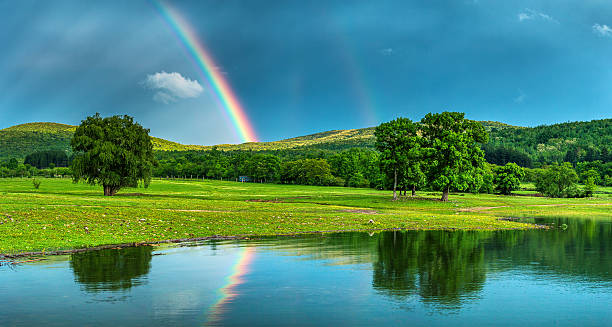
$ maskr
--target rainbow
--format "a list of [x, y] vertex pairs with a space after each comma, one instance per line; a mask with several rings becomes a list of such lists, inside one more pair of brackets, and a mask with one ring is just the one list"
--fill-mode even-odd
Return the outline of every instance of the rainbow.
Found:
[[192, 57], [206, 80], [211, 86], [218, 100], [222, 105], [239, 134], [243, 142], [256, 142], [258, 139], [250, 122], [239, 100], [222, 74], [218, 71], [214, 60], [209, 51], [207, 51], [203, 44], [198, 38], [192, 26], [174, 9], [169, 5], [159, 0], [152, 0], [152, 2]]
[[342, 60], [348, 83], [352, 90], [352, 92], [361, 112], [362, 122], [368, 126], [377, 125], [380, 123], [376, 109], [375, 97], [370, 91], [364, 70], [365, 66], [360, 64], [355, 52], [351, 48], [350, 43], [344, 32], [335, 19], [330, 18], [326, 11], [320, 9], [319, 13], [329, 34], [334, 40], [340, 55], [342, 55]]
[[244, 281], [243, 276], [249, 272], [249, 266], [253, 260], [255, 252], [254, 248], [248, 247], [244, 247], [236, 263], [232, 268], [232, 272], [226, 279], [225, 285], [218, 291], [220, 295], [219, 300], [212, 305], [209, 310], [207, 325], [215, 324], [220, 320], [221, 316], [224, 312], [224, 306], [235, 298], [238, 294], [235, 290], [237, 286], [241, 285]]

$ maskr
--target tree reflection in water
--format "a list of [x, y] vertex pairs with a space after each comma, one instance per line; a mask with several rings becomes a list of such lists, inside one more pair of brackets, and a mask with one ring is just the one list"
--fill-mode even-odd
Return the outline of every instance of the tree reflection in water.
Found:
[[612, 222], [603, 220], [548, 218], [534, 219], [533, 223], [554, 225], [552, 230], [486, 232], [482, 231], [427, 231], [387, 232], [379, 234], [376, 247], [376, 259], [373, 263], [373, 287], [381, 293], [399, 300], [418, 295], [422, 302], [435, 304], [443, 308], [457, 308], [478, 296], [489, 274], [511, 271], [524, 272], [550, 280], [558, 280], [565, 283], [590, 282], [612, 284], [612, 241]]
[[[522, 231], [428, 231], [384, 232], [370, 235], [360, 232], [327, 234], [323, 236], [281, 237], [267, 237], [244, 241], [199, 243], [212, 249], [224, 247], [246, 242], [264, 252], [297, 256], [302, 260], [320, 261], [326, 265], [366, 265], [372, 268], [372, 287], [379, 293], [404, 303], [413, 299], [430, 304], [440, 309], [457, 309], [481, 296], [485, 282], [495, 274], [511, 273], [567, 283], [580, 282], [591, 282], [612, 286], [612, 229], [611, 221], [582, 219], [563, 219], [551, 218], [533, 220], [534, 223], [565, 227], [548, 230]], [[88, 292], [121, 291], [144, 283], [151, 267], [152, 247], [145, 246], [118, 250], [107, 250], [72, 254], [70, 264], [77, 282]]]
[[447, 307], [458, 307], [461, 303], [461, 299], [474, 294], [481, 290], [486, 278], [483, 239], [490, 236], [490, 233], [474, 232], [462, 232], [430, 231], [428, 232], [386, 232], [379, 235], [377, 248], [378, 258], [373, 264], [373, 287], [380, 292], [399, 299], [412, 295], [417, 295], [425, 302], [431, 302]]
[[76, 281], [88, 292], [117, 291], [126, 290], [132, 287], [140, 285], [146, 282], [146, 276], [149, 272], [150, 268], [153, 248], [150, 246], [141, 246], [119, 249], [111, 249], [71, 254], [70, 265]]

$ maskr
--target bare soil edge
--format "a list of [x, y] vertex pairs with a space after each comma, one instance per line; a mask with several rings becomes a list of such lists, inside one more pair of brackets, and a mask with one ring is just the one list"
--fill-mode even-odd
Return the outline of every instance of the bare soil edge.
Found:
[[[482, 231], [482, 229], [475, 229], [453, 228], [447, 228], [429, 229], [407, 228], [390, 228], [368, 229], [351, 229], [337, 230], [315, 231], [308, 231], [284, 234], [255, 235], [251, 234], [247, 234], [231, 236], [223, 236], [217, 235], [213, 236], [190, 238], [172, 239], [156, 241], [149, 241], [125, 243], [103, 245], [91, 247], [51, 251], [43, 251], [25, 252], [13, 254], [0, 254], [0, 260], [10, 260], [19, 258], [64, 255], [93, 251], [108, 249], [118, 249], [130, 247], [158, 245], [160, 244], [181, 243], [212, 240], [243, 240], [268, 237], [293, 237], [303, 235], [322, 234], [346, 232], [370, 232], [393, 231], [427, 230], [450, 231]], [[548, 226], [533, 224], [521, 223], [534, 226], [537, 229], [548, 229]], [[518, 227], [507, 229], [496, 229], [499, 230], [525, 230], [525, 228]], [[496, 231], [487, 229], [486, 231]]]
[[501, 208], [520, 207], [547, 207], [570, 206], [612, 206], [612, 203], [561, 203], [559, 204], [542, 204], [520, 205], [507, 205], [499, 206], [479, 207], [463, 208], [456, 210], [459, 212], [477, 212], [481, 211]]

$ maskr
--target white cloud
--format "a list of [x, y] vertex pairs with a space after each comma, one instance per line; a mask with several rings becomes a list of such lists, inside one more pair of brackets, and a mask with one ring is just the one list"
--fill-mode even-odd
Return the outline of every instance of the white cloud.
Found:
[[523, 91], [519, 89], [519, 94], [518, 96], [514, 98], [514, 102], [518, 104], [520, 104], [524, 102], [527, 97], [527, 96]]
[[600, 36], [605, 37], [612, 37], [612, 28], [607, 25], [594, 24], [592, 27], [594, 33]]
[[159, 102], [166, 104], [177, 101], [176, 100], [176, 98], [167, 93], [162, 91], [159, 91], [154, 94], [153, 99], [154, 101]]
[[379, 53], [385, 56], [389, 56], [394, 54], [395, 53], [393, 48], [384, 48], [379, 50]]
[[532, 9], [526, 8], [524, 11], [518, 14], [518, 20], [521, 22], [531, 20], [539, 19], [550, 22], [556, 23], [558, 24], [559, 22], [549, 15]]
[[142, 84], [146, 87], [153, 90], [157, 90], [153, 97], [153, 100], [167, 104], [184, 98], [197, 98], [204, 90], [197, 80], [191, 80], [176, 72], [168, 73], [163, 71], [153, 74], [149, 74]]

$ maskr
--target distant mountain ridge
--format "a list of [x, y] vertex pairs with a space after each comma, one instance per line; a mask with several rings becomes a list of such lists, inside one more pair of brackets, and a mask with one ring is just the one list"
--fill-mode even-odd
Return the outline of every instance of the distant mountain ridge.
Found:
[[[587, 122], [575, 122], [533, 127], [521, 127], [493, 121], [480, 121], [490, 134], [490, 146], [515, 148], [531, 156], [535, 156], [547, 151], [552, 152], [558, 157], [564, 155], [571, 147], [582, 146], [606, 147], [612, 143], [612, 118]], [[70, 140], [77, 126], [48, 122], [40, 122], [17, 125], [0, 130], [0, 159], [15, 158], [22, 158], [31, 153], [44, 150], [62, 150], [71, 153]], [[240, 144], [225, 144], [215, 145], [217, 149], [225, 151], [240, 150], [249, 150], [258, 151], [269, 150], [312, 149], [341, 150], [356, 147], [373, 148], [375, 140], [374, 135], [374, 127], [369, 128], [328, 131], [271, 142], [252, 142]], [[214, 146], [186, 145], [159, 138], [152, 137], [154, 149], [158, 151], [175, 151], [208, 150]]]
[[0, 159], [19, 158], [23, 158], [27, 155], [36, 151], [51, 150], [59, 150], [71, 152], [70, 142], [76, 126], [47, 122], [39, 122], [17, 125], [0, 130]]
[[[70, 141], [77, 126], [48, 122], [37, 122], [18, 125], [0, 130], [0, 159], [15, 158], [23, 158], [32, 152], [47, 150], [61, 150], [71, 153]], [[278, 141], [266, 142], [251, 142], [240, 144], [221, 144], [213, 147], [223, 151], [242, 150], [251, 150], [255, 151], [266, 150], [279, 150], [312, 147], [324, 149], [341, 149], [353, 147], [373, 147], [374, 143], [373, 128], [363, 128], [365, 129], [338, 130], [323, 132]], [[193, 145], [187, 145], [155, 137], [151, 137], [155, 151], [174, 151], [211, 150], [213, 146]]]

